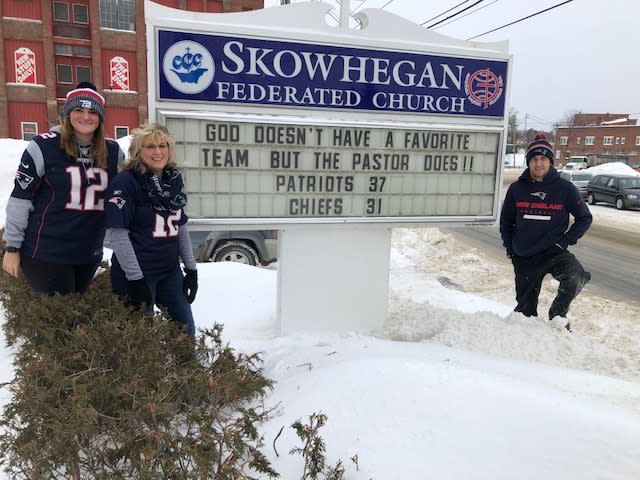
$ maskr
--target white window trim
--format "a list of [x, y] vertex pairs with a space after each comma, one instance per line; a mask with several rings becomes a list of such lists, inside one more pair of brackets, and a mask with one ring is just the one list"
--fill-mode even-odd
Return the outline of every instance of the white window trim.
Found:
[[126, 133], [127, 132], [125, 136], [127, 136], [130, 134], [129, 127], [130, 126], [122, 125], [118, 125], [114, 126], [114, 138], [118, 139], [117, 138], [118, 129], [126, 129]]
[[[53, 1], [51, 5], [52, 5], [52, 12], [53, 20], [56, 22], [62, 22], [71, 23], [71, 13], [69, 10], [69, 4], [68, 2], [60, 1]], [[67, 19], [65, 20], [59, 19], [55, 17], [56, 8], [56, 4], [61, 4], [66, 6], [67, 14]]]
[[[89, 23], [89, 6], [84, 4], [80, 4], [74, 3], [71, 6], [72, 19], [73, 23], [80, 25], [88, 25]], [[86, 8], [87, 17], [87, 21], [85, 22], [78, 21], [75, 17], [75, 7], [77, 6], [81, 6]]]
[[21, 136], [23, 140], [27, 140], [25, 138], [25, 127], [26, 125], [33, 126], [35, 131], [34, 136], [38, 135], [39, 131], [37, 122], [20, 122], [21, 126]]
[[[73, 69], [73, 65], [67, 64], [56, 64], [56, 79], [57, 83], [66, 85], [70, 85], [73, 84], [73, 76], [74, 72]], [[70, 70], [71, 76], [71, 80], [67, 82], [65, 81], [61, 81], [58, 74], [58, 67], [68, 67]]]
[[91, 81], [92, 75], [92, 70], [91, 66], [83, 65], [75, 65], [75, 77], [77, 82], [80, 81], [79, 78], [80, 77], [79, 73], [79, 69], [87, 69], [87, 70], [89, 74], [89, 81]]

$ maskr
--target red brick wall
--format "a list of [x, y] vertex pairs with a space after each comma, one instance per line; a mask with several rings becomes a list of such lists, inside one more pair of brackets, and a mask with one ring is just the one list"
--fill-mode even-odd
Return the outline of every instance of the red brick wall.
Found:
[[9, 122], [10, 128], [8, 136], [11, 138], [22, 139], [21, 128], [21, 122], [36, 122], [38, 126], [38, 133], [42, 133], [48, 131], [50, 127], [47, 111], [46, 103], [31, 103], [23, 101], [17, 102], [10, 101], [8, 104]]
[[[90, 46], [92, 57], [71, 62], [74, 66], [79, 63], [91, 65], [93, 81], [106, 99], [108, 111], [107, 127], [110, 136], [114, 135], [113, 127], [128, 122], [131, 130], [148, 119], [146, 56], [146, 43], [144, 21], [144, 2], [136, 1], [136, 32], [106, 30], [100, 29], [99, 0], [78, 0], [74, 3], [88, 4], [90, 23], [88, 27], [89, 39], [60, 38], [53, 35], [52, 0], [0, 0], [0, 48], [2, 64], [0, 64], [0, 137], [20, 138], [20, 121], [37, 121], [40, 132], [45, 131], [57, 121], [58, 106], [64, 101], [57, 94], [54, 43]], [[158, 4], [192, 11], [217, 13], [246, 11], [263, 8], [264, 0], [155, 0]], [[13, 85], [15, 78], [13, 51], [22, 46], [29, 48], [36, 54], [37, 81], [45, 87], [26, 87]], [[130, 92], [111, 91], [109, 87], [109, 59], [114, 56], [122, 56], [129, 62], [130, 76]]]
[[[640, 158], [640, 145], [636, 145], [636, 138], [640, 137], [640, 126], [632, 125], [624, 125], [620, 126], [561, 127], [557, 129], [554, 143], [555, 153], [559, 162], [564, 163], [568, 156], [585, 155], [618, 155], [636, 159]], [[594, 136], [593, 145], [585, 145], [585, 137]], [[613, 145], [604, 144], [604, 137], [613, 137]], [[562, 145], [562, 137], [567, 137], [567, 145]]]
[[41, 2], [36, 0], [31, 1], [17, 0], [2, 0], [2, 17], [12, 17], [32, 19], [41, 19]]

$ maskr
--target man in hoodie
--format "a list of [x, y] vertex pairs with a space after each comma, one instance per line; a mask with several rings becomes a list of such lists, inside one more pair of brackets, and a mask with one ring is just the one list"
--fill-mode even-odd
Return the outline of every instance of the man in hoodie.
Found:
[[[559, 283], [558, 291], [549, 311], [549, 320], [556, 326], [571, 331], [567, 313], [571, 303], [591, 277], [572, 253], [567, 250], [569, 245], [574, 245], [586, 232], [593, 221], [588, 207], [574, 185], [560, 176], [553, 165], [554, 158], [552, 148], [544, 134], [537, 134], [533, 142], [528, 145], [526, 156], [527, 168], [515, 183], [510, 185], [503, 204], [500, 219], [500, 231], [504, 247], [514, 267], [517, 305], [514, 310], [528, 316], [538, 316], [537, 307], [542, 281], [546, 274], [551, 274]], [[574, 220], [569, 227], [570, 214]]]

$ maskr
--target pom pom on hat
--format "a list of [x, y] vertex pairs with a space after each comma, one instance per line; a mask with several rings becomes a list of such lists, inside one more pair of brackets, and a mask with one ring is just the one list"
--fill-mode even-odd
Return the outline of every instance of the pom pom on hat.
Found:
[[68, 92], [66, 96], [66, 102], [63, 111], [63, 116], [68, 117], [71, 111], [75, 108], [88, 108], [95, 111], [100, 118], [100, 122], [103, 123], [105, 111], [104, 107], [105, 103], [104, 97], [101, 96], [97, 91], [95, 85], [89, 82], [80, 82], [75, 89]]
[[527, 166], [532, 158], [537, 155], [541, 155], [547, 157], [553, 165], [554, 159], [552, 147], [544, 133], [538, 133], [535, 137], [533, 142], [528, 145], [526, 154], [526, 158]]

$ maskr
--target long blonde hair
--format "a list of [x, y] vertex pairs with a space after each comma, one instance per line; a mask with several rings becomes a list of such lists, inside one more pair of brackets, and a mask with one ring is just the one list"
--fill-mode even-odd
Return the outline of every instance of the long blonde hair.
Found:
[[135, 129], [132, 133], [133, 137], [129, 146], [127, 159], [120, 165], [119, 170], [125, 170], [134, 169], [143, 174], [147, 172], [147, 167], [143, 163], [140, 155], [142, 150], [144, 141], [149, 138], [154, 142], [159, 143], [166, 142], [169, 148], [169, 156], [166, 168], [171, 168], [175, 169], [177, 166], [175, 148], [175, 140], [171, 135], [165, 126], [155, 123], [147, 123]]
[[[93, 133], [91, 155], [97, 167], [102, 168], [106, 168], [107, 164], [107, 157], [108, 153], [107, 149], [103, 122], [99, 122], [97, 129]], [[79, 157], [78, 144], [78, 140], [73, 127], [70, 122], [70, 116], [65, 116], [60, 123], [61, 129], [61, 145], [67, 155], [73, 158]]]

